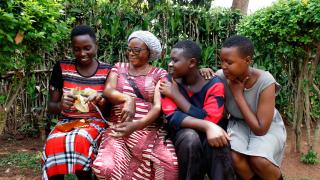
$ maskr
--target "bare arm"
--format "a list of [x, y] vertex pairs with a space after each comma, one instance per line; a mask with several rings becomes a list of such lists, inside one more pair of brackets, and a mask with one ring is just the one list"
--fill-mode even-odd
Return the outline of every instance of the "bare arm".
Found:
[[154, 96], [154, 100], [153, 105], [149, 112], [141, 119], [137, 121], [129, 122], [124, 122], [114, 126], [114, 127], [111, 128], [117, 133], [112, 133], [109, 135], [116, 137], [128, 136], [129, 135], [133, 132], [137, 130], [142, 129], [146, 127], [152, 123], [159, 117], [161, 109], [161, 98], [159, 90], [160, 82], [161, 81], [159, 81], [156, 86]]
[[263, 90], [260, 94], [257, 112], [256, 114], [252, 111], [245, 99], [243, 93], [234, 96], [236, 102], [239, 107], [241, 112], [243, 115], [244, 119], [247, 123], [251, 130], [257, 135], [261, 136], [266, 134], [271, 124], [273, 118], [275, 105], [275, 84], [272, 84]]
[[110, 72], [108, 76], [103, 94], [104, 94], [112, 104], [118, 104], [125, 103], [129, 98], [133, 98], [129, 96], [116, 90], [117, 82], [117, 77], [118, 77], [117, 73], [113, 72]]
[[211, 122], [195, 118], [191, 117], [192, 116], [188, 116], [182, 121], [181, 126], [181, 127], [185, 128], [189, 128], [193, 129], [206, 133], [207, 139], [209, 144], [214, 147], [223, 147], [229, 144], [230, 138], [229, 136], [222, 128], [215, 124]]
[[113, 72], [110, 72], [106, 83], [104, 92], [103, 93], [112, 104], [120, 104], [124, 103], [124, 106], [121, 113], [121, 118], [122, 122], [126, 121], [130, 121], [134, 116], [135, 112], [135, 102], [134, 97], [127, 95], [116, 90], [117, 82], [117, 77], [118, 77], [117, 73]]
[[142, 127], [139, 129], [144, 129], [142, 128], [146, 127], [155, 121], [155, 120], [159, 118], [161, 110], [161, 97], [159, 89], [160, 85], [160, 81], [158, 81], [157, 86], [156, 84], [154, 95], [154, 99], [153, 106], [147, 114], [147, 115], [143, 117], [141, 123], [142, 121]]
[[48, 109], [49, 113], [55, 114], [59, 114], [61, 111], [61, 104], [62, 92], [57, 89], [55, 89], [51, 84], [49, 88], [49, 92], [50, 98], [49, 96]]

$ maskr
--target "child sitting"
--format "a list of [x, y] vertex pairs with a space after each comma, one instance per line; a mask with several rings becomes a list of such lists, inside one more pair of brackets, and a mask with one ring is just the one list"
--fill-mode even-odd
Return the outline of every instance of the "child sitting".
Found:
[[201, 60], [201, 49], [197, 44], [188, 40], [179, 42], [174, 46], [171, 52], [171, 59], [169, 65], [169, 72], [172, 77], [162, 81], [160, 85], [160, 91], [163, 95], [162, 100], [162, 109], [169, 123], [170, 129], [173, 130], [173, 139], [178, 159], [179, 167], [179, 179], [203, 179], [206, 172], [211, 179], [219, 180], [222, 179], [235, 179], [229, 147], [229, 142], [230, 138], [224, 130], [216, 123], [221, 123], [224, 107], [224, 86], [220, 78], [216, 77], [210, 80], [205, 80], [199, 73], [198, 65]]

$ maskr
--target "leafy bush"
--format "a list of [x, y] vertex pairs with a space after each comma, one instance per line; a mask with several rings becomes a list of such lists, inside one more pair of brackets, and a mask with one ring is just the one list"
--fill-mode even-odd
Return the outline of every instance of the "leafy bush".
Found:
[[254, 60], [256, 66], [269, 71], [273, 74], [283, 87], [277, 102], [277, 104], [285, 118], [294, 125], [296, 137], [296, 149], [300, 151], [300, 141], [299, 137], [301, 133], [300, 127], [304, 119], [306, 123], [308, 144], [311, 148], [311, 120], [319, 120], [319, 114], [320, 105], [318, 95], [313, 87], [320, 87], [319, 80], [320, 76], [319, 72], [320, 46], [320, 5], [319, 0], [279, 0], [271, 6], [256, 12], [242, 20], [236, 28], [239, 33], [249, 37], [253, 40], [256, 52]]
[[318, 157], [316, 156], [318, 156], [317, 152], [313, 150], [309, 150], [307, 154], [303, 154], [303, 152], [300, 158], [301, 162], [305, 163], [306, 164], [315, 164], [319, 163]]
[[40, 0], [36, 1], [32, 0], [17, 0], [13, 1], [1, 1], [0, 6], [0, 74], [9, 70], [13, 70], [30, 69], [33, 64], [42, 62], [43, 58], [42, 57], [44, 53], [53, 50], [55, 44], [64, 38], [69, 31], [68, 25], [70, 20], [63, 15], [63, 7], [59, 2], [61, 1], [51, 0]]
[[178, 6], [166, 3], [158, 4], [151, 10], [145, 7], [133, 7], [126, 3], [103, 1], [91, 1], [87, 3], [83, 0], [65, 0], [67, 16], [73, 17], [77, 19], [77, 23], [85, 23], [96, 29], [99, 43], [99, 59], [105, 61], [112, 63], [116, 61], [125, 59], [123, 52], [129, 35], [136, 30], [148, 30], [154, 33], [160, 40], [166, 51], [165, 59], [154, 63], [158, 66], [166, 67], [170, 49], [178, 40], [185, 39], [193, 39], [201, 45], [203, 50], [203, 66], [215, 67], [218, 65], [217, 58], [217, 53], [223, 40], [229, 36], [235, 33], [235, 27], [241, 17], [240, 13], [225, 9], [217, 9], [207, 10], [202, 8], [198, 8], [183, 6]]

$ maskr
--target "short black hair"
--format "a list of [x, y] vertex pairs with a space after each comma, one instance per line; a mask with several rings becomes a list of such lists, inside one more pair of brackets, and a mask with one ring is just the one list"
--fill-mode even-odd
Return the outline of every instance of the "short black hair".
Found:
[[90, 27], [86, 25], [81, 25], [74, 27], [72, 31], [71, 30], [71, 34], [70, 36], [71, 40], [76, 36], [85, 35], [89, 35], [95, 42], [96, 40], [96, 36], [94, 30]]
[[242, 57], [245, 57], [250, 56], [252, 59], [254, 52], [253, 42], [248, 38], [244, 36], [240, 35], [235, 35], [226, 39], [223, 44], [222, 47], [223, 48], [238, 47], [240, 55], [241, 53]]
[[187, 57], [188, 58], [194, 58], [198, 61], [198, 65], [201, 61], [201, 55], [202, 51], [199, 45], [194, 42], [190, 40], [184, 40], [176, 43], [173, 47], [174, 48], [184, 49], [183, 50], [183, 56]]

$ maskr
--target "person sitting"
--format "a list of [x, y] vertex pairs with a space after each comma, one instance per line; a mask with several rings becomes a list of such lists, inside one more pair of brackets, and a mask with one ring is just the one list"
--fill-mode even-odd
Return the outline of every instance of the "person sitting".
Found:
[[[101, 136], [101, 132], [105, 129], [106, 125], [101, 114], [97, 108], [104, 109], [107, 101], [101, 97], [107, 75], [110, 72], [111, 66], [95, 59], [97, 51], [96, 37], [94, 31], [88, 26], [81, 25], [74, 28], [71, 33], [72, 46], [75, 57], [73, 60], [64, 60], [57, 62], [54, 66], [49, 85], [49, 93], [50, 95], [48, 107], [48, 111], [55, 114], [59, 114], [59, 122], [51, 132], [48, 137], [44, 146], [42, 158], [42, 179], [64, 179], [64, 174], [76, 174], [79, 179], [91, 179], [91, 170], [90, 166], [95, 158], [97, 153], [99, 140]], [[87, 102], [90, 95], [90, 102]]]
[[127, 55], [129, 63], [116, 63], [108, 77], [104, 94], [113, 105], [112, 111], [110, 116], [111, 128], [104, 133], [97, 157], [93, 164], [93, 170], [99, 179], [117, 179], [121, 180], [142, 179], [165, 179], [170, 180], [177, 179], [178, 175], [178, 165], [175, 150], [170, 140], [165, 138], [166, 132], [158, 123], [161, 110], [161, 101], [159, 90], [160, 79], [166, 76], [167, 72], [164, 69], [151, 66], [150, 61], [160, 58], [162, 50], [159, 40], [151, 33], [147, 31], [135, 31], [129, 36], [128, 40]]
[[195, 43], [189, 40], [176, 43], [171, 51], [169, 66], [169, 72], [172, 77], [168, 77], [161, 82], [160, 87], [160, 91], [162, 95], [162, 108], [172, 132], [172, 137], [175, 146], [179, 164], [179, 179], [187, 180], [204, 179], [204, 175], [207, 173], [210, 179], [218, 180], [231, 179], [235, 179], [235, 174], [233, 170], [229, 144], [230, 138], [223, 128], [217, 124], [227, 124], [222, 119], [224, 108], [224, 85], [219, 77], [215, 77], [210, 80], [206, 80], [200, 74], [198, 66], [201, 61], [201, 48]]
[[235, 35], [225, 40], [221, 50], [221, 59], [222, 69], [215, 74], [222, 79], [225, 85], [226, 109], [230, 116], [227, 131], [231, 139], [231, 144], [233, 164], [238, 177], [242, 179], [282, 179], [281, 171], [279, 167], [283, 158], [286, 138], [286, 132], [284, 124], [280, 114], [275, 107], [275, 98], [280, 90], [280, 86], [269, 72], [259, 69], [250, 67], [254, 52], [253, 44], [250, 39], [239, 35]]

